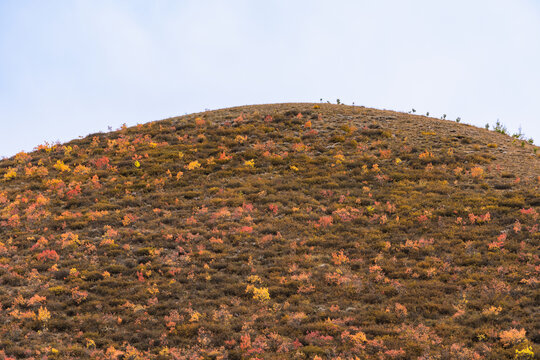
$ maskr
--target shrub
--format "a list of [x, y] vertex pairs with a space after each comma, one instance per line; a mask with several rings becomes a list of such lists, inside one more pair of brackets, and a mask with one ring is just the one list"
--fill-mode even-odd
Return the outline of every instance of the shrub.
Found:
[[190, 162], [186, 167], [186, 169], [191, 170], [197, 169], [201, 167], [201, 165], [198, 160], [197, 160]]
[[42, 252], [37, 255], [37, 259], [41, 261], [51, 260], [56, 261], [58, 261], [60, 257], [55, 250], [43, 250]]
[[13, 168], [10, 167], [6, 172], [3, 177], [7, 180], [10, 180], [16, 177], [17, 175], [17, 171]]
[[519, 330], [515, 328], [511, 328], [513, 329], [502, 331], [499, 334], [499, 336], [500, 340], [504, 346], [512, 346], [520, 343], [526, 340], [526, 334], [525, 329], [521, 329]]
[[58, 160], [54, 166], [54, 168], [61, 172], [70, 172], [71, 170], [69, 166], [65, 165], [63, 161], [59, 160]]

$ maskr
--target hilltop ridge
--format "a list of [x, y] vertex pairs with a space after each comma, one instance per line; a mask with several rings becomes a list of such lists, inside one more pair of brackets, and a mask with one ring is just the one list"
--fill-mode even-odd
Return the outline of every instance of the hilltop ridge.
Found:
[[535, 146], [492, 131], [440, 119], [355, 106], [303, 103], [242, 106], [191, 114], [95, 134], [63, 144], [45, 144], [0, 162], [0, 355], [23, 358], [48, 356], [52, 358], [273, 359], [425, 358], [468, 359], [532, 358], [540, 352], [539, 268], [540, 157]]

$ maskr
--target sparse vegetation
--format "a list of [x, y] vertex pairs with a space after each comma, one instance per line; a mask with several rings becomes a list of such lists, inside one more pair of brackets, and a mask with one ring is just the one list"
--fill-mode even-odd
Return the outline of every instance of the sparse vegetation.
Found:
[[507, 130], [505, 126], [501, 123], [499, 119], [498, 118], [496, 122], [493, 126], [493, 130], [504, 135], [507, 135]]

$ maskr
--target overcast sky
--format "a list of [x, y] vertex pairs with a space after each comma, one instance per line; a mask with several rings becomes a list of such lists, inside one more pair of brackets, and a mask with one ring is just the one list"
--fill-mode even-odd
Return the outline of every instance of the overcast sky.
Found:
[[64, 141], [113, 128], [211, 109], [250, 104], [285, 102], [318, 102], [320, 98], [334, 103], [338, 97], [343, 103], [402, 111], [416, 110], [434, 116], [461, 117], [463, 122], [480, 126], [500, 120], [514, 133], [521, 124], [523, 132], [540, 144], [540, 2], [532, 0], [439, 1], [427, 0], [274, 1], [198, 0], [191, 1], [103, 0], [0, 0], [0, 156], [10, 156], [22, 150], [29, 151], [43, 142]]

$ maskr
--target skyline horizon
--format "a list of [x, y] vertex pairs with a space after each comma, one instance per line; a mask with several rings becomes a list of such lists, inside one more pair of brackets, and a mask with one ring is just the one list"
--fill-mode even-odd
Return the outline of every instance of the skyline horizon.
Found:
[[[537, 141], [519, 126], [518, 129], [508, 129], [505, 123], [497, 119], [492, 123], [487, 123], [483, 126], [465, 121], [459, 117], [459, 121], [447, 117], [437, 116], [428, 111], [424, 113], [419, 112], [414, 108], [408, 111], [404, 110], [397, 110], [386, 108], [377, 108], [355, 103], [343, 103], [338, 97], [333, 102], [329, 100], [325, 100], [316, 102], [312, 101], [287, 102], [281, 103], [248, 104], [229, 106], [212, 109], [206, 107], [204, 110], [170, 116], [159, 119], [155, 119], [143, 122], [130, 124], [125, 122], [112, 125], [107, 125], [107, 129], [99, 129], [83, 135], [83, 134], [67, 139], [50, 139], [34, 145], [31, 149], [22, 149], [11, 154], [7, 155], [0, 154], [0, 159], [8, 159], [21, 152], [29, 153], [37, 150], [38, 146], [47, 144], [52, 145], [58, 145], [67, 143], [73, 140], [85, 138], [93, 134], [100, 133], [104, 133], [118, 131], [125, 125], [128, 127], [134, 127], [138, 125], [179, 117], [220, 110], [245, 106], [267, 105], [278, 104], [287, 104], [285, 103], [298, 104], [306, 103], [313, 104], [327, 104], [369, 108], [377, 110], [390, 111], [418, 116], [422, 116], [430, 118], [463, 124], [475, 127], [479, 129], [485, 129], [488, 124], [489, 130], [493, 132], [497, 122], [506, 130], [506, 135], [510, 137], [515, 137], [520, 134], [524, 136], [519, 139], [529, 142], [533, 140], [533, 145], [538, 146]], [[341, 103], [336, 103], [338, 99]]]
[[168, 0], [152, 3], [139, 0], [52, 2], [6, 0], [0, 3], [0, 118], [0, 156], [11, 156], [22, 150], [27, 151], [44, 142], [67, 141], [125, 123], [129, 126], [200, 111], [245, 105], [293, 102], [317, 102], [320, 98], [379, 109], [407, 112], [414, 108], [418, 113], [454, 119], [480, 127], [501, 121], [512, 135], [521, 127], [526, 136], [540, 142], [540, 126], [536, 106], [540, 91], [540, 5], [533, 0], [468, 2], [461, 0], [446, 4], [415, 0], [405, 3], [395, 0], [384, 0], [377, 2], [341, 0], [331, 3], [320, 0], [290, 2], [283, 0], [255, 3], [244, 0], [198, 2], [189, 0], [179, 2]]

